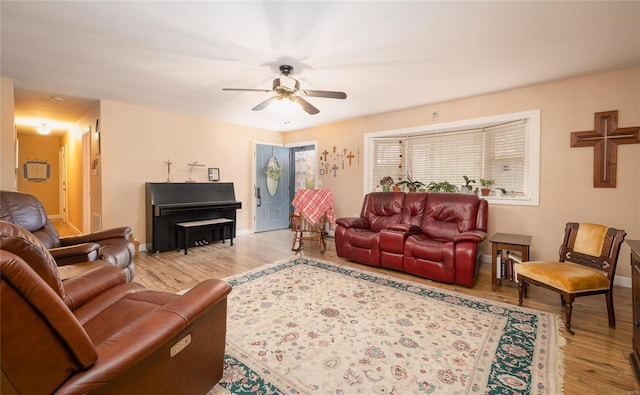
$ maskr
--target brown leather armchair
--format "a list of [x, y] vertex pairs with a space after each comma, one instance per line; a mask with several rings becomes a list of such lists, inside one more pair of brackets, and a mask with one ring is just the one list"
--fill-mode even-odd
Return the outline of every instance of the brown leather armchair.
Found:
[[2, 190], [0, 194], [0, 219], [20, 226], [33, 233], [50, 251], [59, 266], [80, 262], [91, 261], [98, 259], [107, 261], [125, 271], [127, 275], [127, 281], [131, 281], [135, 274], [134, 262], [135, 252], [135, 246], [128, 240], [128, 236], [131, 231], [131, 227], [119, 227], [77, 236], [60, 237], [57, 231], [48, 218], [43, 206], [37, 197], [26, 193]]
[[136, 283], [126, 283], [124, 271], [107, 264], [64, 281], [60, 280], [54, 259], [39, 239], [23, 228], [0, 220], [0, 360], [1, 364], [0, 391], [3, 395], [22, 394], [117, 394], [126, 393], [149, 394], [205, 394], [222, 378], [226, 331], [227, 296], [232, 289], [226, 282], [212, 279], [202, 282], [182, 296], [148, 290]]

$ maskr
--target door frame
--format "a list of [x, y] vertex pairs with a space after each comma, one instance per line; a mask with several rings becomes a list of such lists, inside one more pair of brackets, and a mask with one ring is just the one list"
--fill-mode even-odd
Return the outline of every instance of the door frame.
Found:
[[[310, 141], [305, 141], [286, 144], [285, 143], [284, 147], [289, 148], [293, 148], [305, 146], [313, 146], [316, 153], [316, 156], [314, 172], [315, 175], [314, 180], [314, 189], [319, 189], [317, 188], [321, 185], [321, 181], [319, 177], [319, 164], [318, 141], [316, 140], [308, 140]], [[295, 160], [292, 165], [290, 162], [291, 174], [295, 173]], [[295, 191], [291, 190], [291, 195], [290, 197], [292, 201], [294, 196]]]
[[91, 164], [91, 129], [90, 128], [82, 134], [82, 198], [82, 233], [89, 233], [91, 229], [91, 190], [90, 186]]
[[60, 148], [59, 153], [59, 167], [60, 171], [59, 178], [60, 179], [59, 192], [60, 197], [59, 200], [59, 211], [61, 214], [62, 219], [64, 223], [68, 223], [68, 193], [67, 189], [68, 177], [68, 172], [67, 168], [68, 164], [67, 160], [68, 144], [64, 143]]
[[[257, 160], [257, 145], [267, 145], [288, 148], [293, 148], [303, 146], [313, 146], [316, 151], [316, 155], [315, 172], [316, 176], [314, 182], [314, 186], [316, 189], [322, 184], [319, 176], [318, 145], [318, 140], [310, 140], [308, 141], [297, 142], [285, 144], [281, 144], [269, 142], [253, 141], [252, 176], [252, 190], [253, 188], [252, 197], [252, 233], [256, 233], [256, 211], [257, 201], [256, 194], [257, 180], [256, 176]], [[294, 171], [295, 163], [292, 165], [289, 154], [289, 167], [291, 172], [295, 172]], [[290, 195], [291, 201], [293, 199]]]

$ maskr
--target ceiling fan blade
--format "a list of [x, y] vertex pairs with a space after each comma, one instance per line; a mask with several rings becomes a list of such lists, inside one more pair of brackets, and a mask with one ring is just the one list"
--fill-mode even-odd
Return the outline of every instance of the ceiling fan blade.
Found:
[[296, 96], [292, 99], [295, 101], [301, 106], [303, 110], [312, 115], [317, 114], [320, 112], [319, 110], [301, 97], [300, 96]]
[[262, 110], [272, 103], [273, 101], [277, 100], [278, 96], [273, 96], [262, 102], [256, 106], [251, 109], [254, 111], [258, 111]]
[[330, 91], [312, 90], [308, 90], [304, 89], [306, 90], [301, 90], [307, 95], [305, 96], [316, 97], [330, 98], [339, 99], [346, 99], [347, 96], [345, 92]]
[[234, 88], [222, 88], [223, 91], [242, 91], [261, 92], [270, 92], [273, 90], [257, 89], [252, 89]]

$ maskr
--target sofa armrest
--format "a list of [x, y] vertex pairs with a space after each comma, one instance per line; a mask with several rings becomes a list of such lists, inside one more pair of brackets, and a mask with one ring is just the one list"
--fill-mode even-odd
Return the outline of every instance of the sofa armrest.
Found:
[[65, 246], [82, 243], [93, 242], [97, 242], [101, 240], [107, 239], [120, 238], [128, 238], [129, 233], [131, 232], [131, 228], [127, 226], [128, 227], [119, 227], [90, 233], [76, 236], [72, 236], [62, 237], [60, 239], [61, 244]]
[[81, 244], [51, 248], [49, 251], [59, 266], [70, 264], [97, 260], [100, 245], [96, 243], [83, 243]]
[[90, 270], [73, 277], [67, 279], [63, 282], [65, 293], [67, 297], [65, 302], [72, 311], [76, 309], [105, 291], [118, 285], [126, 283], [126, 273], [120, 268], [105, 262], [102, 266]]
[[453, 239], [454, 243], [457, 243], [465, 241], [469, 241], [478, 243], [483, 241], [486, 237], [486, 232], [481, 231], [477, 230], [473, 230], [471, 231], [463, 232], [459, 234], [455, 235]]
[[344, 218], [340, 218], [336, 219], [336, 224], [348, 228], [358, 228], [369, 229], [369, 222], [366, 218], [346, 217]]
[[393, 231], [405, 232], [410, 233], [419, 233], [420, 231], [420, 227], [416, 225], [404, 224], [390, 224], [385, 227], [385, 229]]

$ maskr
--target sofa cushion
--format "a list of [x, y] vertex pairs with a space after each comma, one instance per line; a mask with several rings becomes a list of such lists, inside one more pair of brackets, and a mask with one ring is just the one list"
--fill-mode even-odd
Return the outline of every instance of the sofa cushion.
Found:
[[369, 222], [369, 229], [374, 232], [378, 232], [385, 228], [387, 224], [400, 223], [402, 216], [402, 210], [406, 193], [400, 192], [375, 192], [367, 195], [362, 208], [361, 217], [366, 218]]
[[348, 230], [349, 234], [349, 244], [354, 247], [363, 248], [371, 248], [375, 245], [377, 245], [380, 235], [378, 232], [373, 232], [369, 230], [365, 229], [356, 228], [352, 228]]
[[420, 225], [424, 217], [426, 209], [427, 197], [428, 193], [415, 192], [417, 193], [408, 193], [405, 198], [404, 204], [402, 208], [402, 218], [400, 222], [401, 224], [416, 225]]
[[444, 241], [451, 241], [456, 234], [470, 230], [476, 229], [476, 223], [478, 211], [478, 202], [479, 198], [475, 195], [463, 194], [439, 193], [431, 193], [427, 196], [426, 205], [426, 213], [421, 226], [422, 233], [435, 240]]

